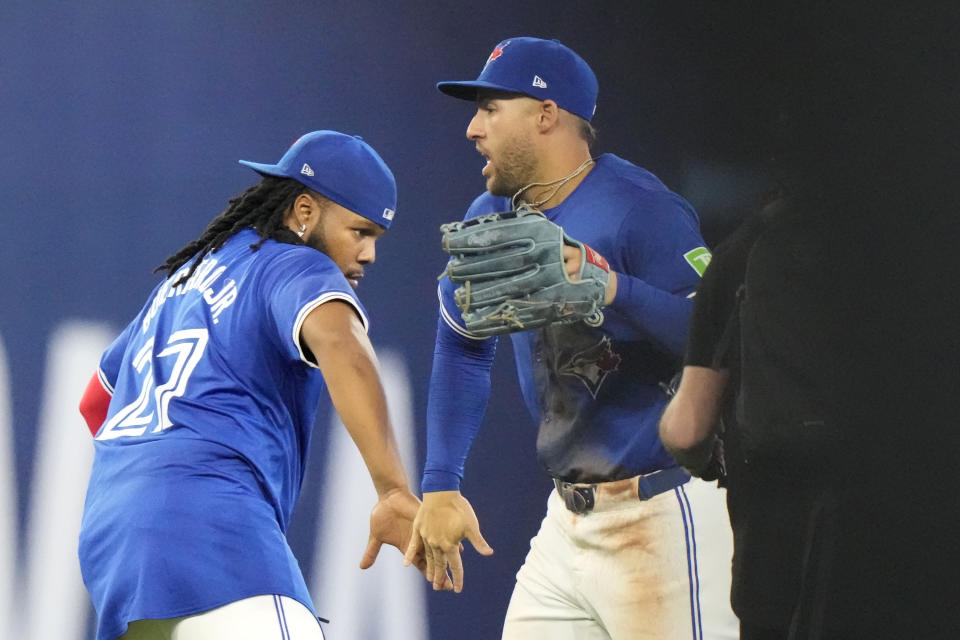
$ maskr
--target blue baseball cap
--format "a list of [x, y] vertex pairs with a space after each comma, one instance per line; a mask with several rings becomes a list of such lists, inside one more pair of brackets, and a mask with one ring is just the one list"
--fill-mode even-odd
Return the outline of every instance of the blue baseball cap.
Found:
[[347, 209], [386, 228], [392, 223], [397, 205], [397, 189], [394, 175], [374, 149], [359, 137], [328, 130], [321, 130], [304, 134], [293, 144], [276, 164], [264, 164], [240, 160], [240, 164], [250, 167], [260, 174], [294, 179]]
[[448, 81], [436, 83], [437, 88], [442, 92], [453, 97], [468, 100], [476, 100], [478, 90], [487, 89], [519, 93], [541, 100], [554, 100], [559, 107], [590, 121], [595, 113], [598, 90], [598, 83], [595, 75], [587, 63], [576, 53], [556, 40], [546, 40], [529, 37], [515, 37], [500, 42], [489, 56], [478, 78], [474, 81]]

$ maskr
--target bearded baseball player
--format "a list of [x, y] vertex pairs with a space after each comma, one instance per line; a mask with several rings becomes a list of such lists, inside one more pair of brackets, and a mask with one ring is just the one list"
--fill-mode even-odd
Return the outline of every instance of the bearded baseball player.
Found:
[[451, 572], [456, 592], [464, 587], [459, 543], [467, 538], [482, 555], [493, 553], [481, 534], [474, 510], [459, 490], [466, 459], [490, 394], [490, 370], [499, 334], [511, 334], [523, 398], [538, 429], [538, 461], [555, 482], [542, 525], [519, 572], [505, 620], [503, 638], [510, 640], [736, 638], [738, 625], [729, 605], [731, 537], [722, 491], [680, 469], [658, 441], [657, 422], [668, 398], [662, 386], [681, 366], [692, 294], [709, 259], [693, 208], [649, 172], [611, 154], [590, 155], [598, 83], [584, 59], [557, 41], [518, 36], [498, 43], [476, 81], [438, 83], [440, 92], [477, 103], [466, 134], [486, 161], [482, 169], [487, 191], [472, 202], [463, 221], [443, 226], [443, 246], [451, 257], [439, 288], [440, 315], [429, 395], [423, 498], [406, 557], [412, 561], [421, 543], [427, 555], [427, 577], [439, 590]]
[[262, 175], [262, 180], [242, 193], [198, 238], [168, 258], [160, 268], [168, 276], [152, 291], [140, 312], [107, 350], [80, 406], [95, 439], [95, 457], [86, 498], [78, 549], [82, 573], [98, 616], [97, 639], [260, 640], [264, 638], [324, 638], [301, 572], [284, 536], [303, 480], [306, 455], [321, 392], [326, 389], [365, 461], [379, 497], [372, 514], [369, 542], [360, 566], [371, 566], [383, 542], [405, 549], [419, 501], [411, 494], [396, 447], [374, 353], [366, 334], [368, 319], [354, 289], [375, 257], [375, 243], [391, 224], [397, 203], [394, 177], [378, 154], [361, 139], [332, 131], [315, 131], [300, 138], [276, 164], [243, 163]]

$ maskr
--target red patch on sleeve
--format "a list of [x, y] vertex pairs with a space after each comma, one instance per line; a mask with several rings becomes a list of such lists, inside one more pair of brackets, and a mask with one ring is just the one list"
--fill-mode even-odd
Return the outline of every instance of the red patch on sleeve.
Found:
[[584, 247], [585, 248], [587, 261], [609, 273], [610, 269], [608, 263], [604, 257], [585, 244]]
[[91, 434], [95, 436], [105, 420], [108, 412], [111, 396], [100, 381], [99, 375], [95, 372], [89, 382], [79, 405], [79, 410], [86, 422]]

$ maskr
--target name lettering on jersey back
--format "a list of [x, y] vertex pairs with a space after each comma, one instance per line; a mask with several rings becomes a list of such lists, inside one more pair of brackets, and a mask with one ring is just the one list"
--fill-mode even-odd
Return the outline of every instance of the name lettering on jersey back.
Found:
[[210, 306], [213, 322], [217, 324], [219, 315], [235, 301], [238, 295], [238, 288], [234, 279], [229, 279], [217, 290], [215, 285], [220, 277], [225, 271], [226, 267], [217, 265], [217, 259], [208, 256], [201, 263], [190, 278], [176, 287], [172, 287], [171, 283], [176, 281], [189, 270], [189, 265], [183, 268], [163, 283], [155, 296], [147, 313], [143, 319], [141, 330], [145, 334], [151, 322], [165, 302], [172, 297], [184, 295], [192, 291], [200, 291], [204, 301]]

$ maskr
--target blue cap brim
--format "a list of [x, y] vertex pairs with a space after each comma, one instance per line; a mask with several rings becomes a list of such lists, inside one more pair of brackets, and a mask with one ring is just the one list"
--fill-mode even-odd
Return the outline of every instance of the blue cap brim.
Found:
[[277, 165], [271, 165], [252, 162], [243, 160], [237, 161], [241, 164], [251, 168], [261, 174], [269, 175], [279, 177], [286, 177]]
[[515, 94], [530, 95], [526, 93], [517, 91], [516, 89], [502, 85], [483, 81], [445, 81], [436, 83], [437, 89], [441, 92], [452, 97], [460, 99], [474, 101], [476, 100], [478, 91], [485, 89], [489, 90], [502, 91]]

